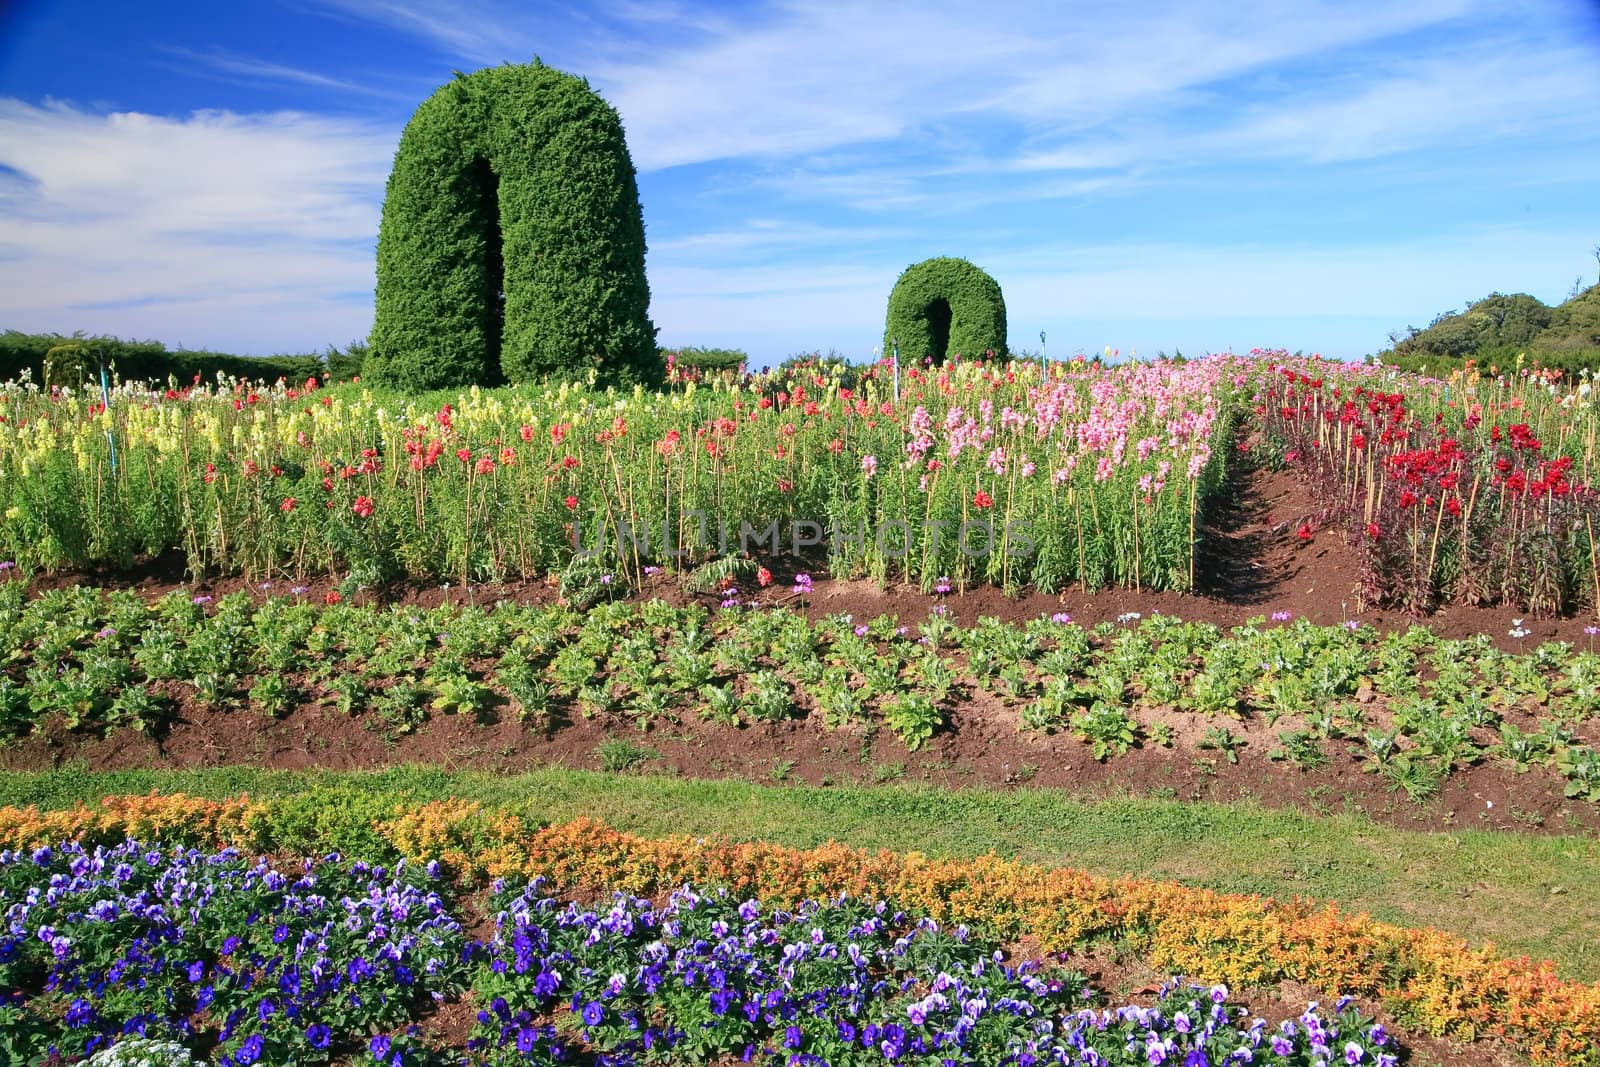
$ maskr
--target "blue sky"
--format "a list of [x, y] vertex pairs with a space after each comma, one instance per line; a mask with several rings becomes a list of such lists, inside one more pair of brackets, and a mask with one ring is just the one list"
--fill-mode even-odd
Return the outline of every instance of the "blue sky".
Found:
[[314, 350], [364, 336], [371, 326], [375, 239], [388, 167], [410, 111], [454, 71], [532, 59], [583, 75], [620, 111], [640, 178], [654, 319], [663, 344], [743, 347], [761, 364], [815, 349], [868, 359], [881, 338], [886, 297], [901, 269], [931, 255], [962, 255], [992, 273], [1006, 293], [1013, 346], [1063, 355], [1105, 348], [1197, 352], [1281, 346], [1351, 359], [1384, 347], [1388, 333], [1493, 291], [1526, 291], [1553, 303], [1600, 270], [1600, 3], [1593, 0], [1219, 3], [800, 2], [722, 4], [643, 0], [531, 3], [430, 0], [250, 0], [110, 5], [98, 0], [0, 2], [0, 328], [98, 332], [249, 353]]

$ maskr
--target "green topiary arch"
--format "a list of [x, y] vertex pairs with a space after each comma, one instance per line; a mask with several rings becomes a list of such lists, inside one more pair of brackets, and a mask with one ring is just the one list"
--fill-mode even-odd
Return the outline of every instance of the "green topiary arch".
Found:
[[990, 351], [1003, 356], [1007, 349], [1006, 309], [1000, 286], [991, 276], [965, 259], [938, 256], [912, 265], [901, 274], [889, 296], [884, 348], [886, 354], [897, 337], [902, 358], [915, 361], [929, 355], [938, 363], [950, 354], [976, 356]]
[[459, 74], [420, 105], [403, 132], [386, 191], [377, 248], [376, 320], [364, 373], [374, 382], [415, 390], [558, 375], [577, 377], [597, 368], [604, 380], [622, 383], [657, 380], [664, 371], [648, 312], [644, 232], [635, 176], [619, 117], [584, 81], [536, 62]]

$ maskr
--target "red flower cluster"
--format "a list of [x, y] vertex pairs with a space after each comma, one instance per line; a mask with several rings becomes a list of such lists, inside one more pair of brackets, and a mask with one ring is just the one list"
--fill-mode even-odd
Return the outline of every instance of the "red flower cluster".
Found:
[[410, 464], [413, 470], [420, 471], [434, 467], [437, 463], [444, 450], [443, 443], [435, 439], [427, 442], [425, 448], [420, 442], [413, 440], [406, 442], [406, 451], [411, 455]]
[[1572, 457], [1562, 457], [1555, 460], [1542, 461], [1539, 465], [1539, 476], [1530, 480], [1527, 472], [1518, 470], [1505, 476], [1501, 481], [1504, 490], [1514, 495], [1523, 494], [1534, 497], [1548, 497], [1565, 498], [1576, 488], [1566, 477], [1573, 463]]
[[[1542, 449], [1542, 442], [1531, 433], [1530, 429], [1525, 422], [1508, 426], [1507, 431], [1511, 439], [1511, 445], [1514, 450], [1525, 451], [1536, 453]], [[1494, 439], [1498, 441], [1497, 435]]]
[[1446, 437], [1433, 447], [1393, 453], [1384, 462], [1391, 475], [1414, 487], [1421, 487], [1430, 480], [1437, 479], [1441, 488], [1452, 488], [1459, 479], [1459, 468], [1466, 458], [1456, 440]]

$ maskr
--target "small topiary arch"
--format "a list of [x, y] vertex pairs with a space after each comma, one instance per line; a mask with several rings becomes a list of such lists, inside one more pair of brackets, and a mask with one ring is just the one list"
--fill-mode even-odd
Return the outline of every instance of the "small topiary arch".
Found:
[[46, 352], [43, 367], [43, 383], [48, 386], [66, 386], [79, 387], [89, 380], [93, 372], [93, 354], [85, 342], [73, 340], [52, 347]]
[[1000, 286], [989, 274], [962, 258], [936, 257], [911, 265], [900, 276], [889, 296], [884, 346], [886, 354], [897, 337], [903, 359], [919, 360], [927, 356], [940, 363], [950, 354], [974, 356], [990, 351], [1003, 356], [1007, 350], [1007, 328], [1005, 304]]
[[364, 372], [373, 382], [415, 390], [561, 375], [576, 377], [596, 368], [607, 382], [657, 381], [664, 371], [648, 312], [644, 230], [634, 170], [617, 113], [583, 81], [535, 62], [460, 74], [418, 106], [402, 135], [386, 190], [378, 241], [375, 324]]

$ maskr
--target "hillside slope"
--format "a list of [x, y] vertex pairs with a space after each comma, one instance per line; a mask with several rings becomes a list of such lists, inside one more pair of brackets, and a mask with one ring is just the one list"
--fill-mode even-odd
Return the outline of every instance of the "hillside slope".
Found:
[[1522, 354], [1526, 363], [1537, 363], [1572, 376], [1584, 368], [1600, 370], [1600, 283], [1553, 307], [1526, 293], [1493, 294], [1469, 303], [1464, 311], [1442, 313], [1424, 330], [1408, 327], [1406, 335], [1377, 357], [1383, 363], [1436, 374], [1453, 369], [1469, 358], [1479, 365], [1508, 364]]

